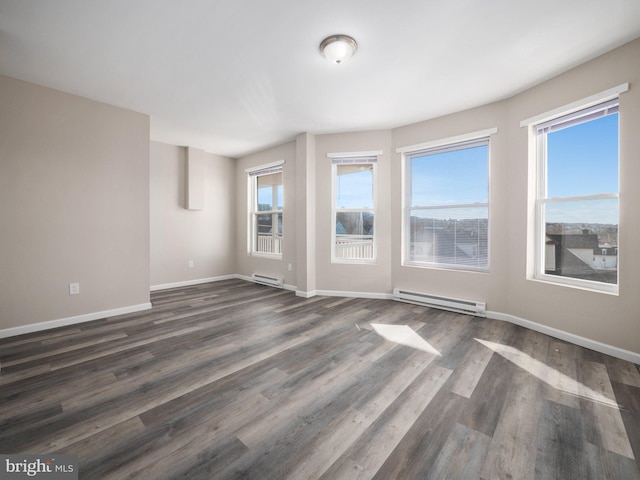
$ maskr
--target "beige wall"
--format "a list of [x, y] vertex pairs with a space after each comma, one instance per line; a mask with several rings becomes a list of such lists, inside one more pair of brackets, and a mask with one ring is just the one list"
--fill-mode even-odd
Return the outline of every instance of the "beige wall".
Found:
[[[284, 277], [286, 283], [312, 295], [315, 290], [389, 294], [394, 286], [487, 302], [487, 309], [640, 354], [638, 315], [640, 311], [640, 216], [640, 160], [640, 61], [639, 39], [505, 101], [391, 130], [327, 135], [299, 134], [295, 141], [234, 160], [207, 154], [206, 208], [201, 212], [184, 210], [185, 149], [151, 142], [151, 172], [149, 168], [149, 119], [145, 116], [0, 76], [0, 207], [2, 260], [0, 278], [0, 329], [148, 302], [148, 285], [174, 283], [235, 273], [248, 276], [255, 272]], [[620, 97], [621, 127], [621, 164], [620, 293], [612, 295], [538, 282], [527, 278], [528, 246], [531, 241], [531, 198], [527, 130], [519, 126], [521, 120], [627, 82], [632, 88]], [[401, 266], [401, 157], [394, 149], [494, 127], [499, 131], [491, 137], [490, 224], [490, 272], [478, 273]], [[331, 167], [327, 152], [383, 150], [378, 172], [378, 262], [374, 265], [331, 264]], [[284, 254], [281, 260], [247, 255], [247, 177], [244, 169], [284, 159]], [[69, 282], [81, 282], [81, 295], [68, 296]], [[194, 259], [194, 269], [188, 269], [187, 260]]]
[[[509, 162], [506, 102], [490, 105], [393, 130], [393, 167], [391, 171], [393, 223], [393, 268], [392, 283], [394, 288], [410, 289], [433, 294], [488, 302], [487, 307], [496, 311], [505, 312], [508, 304], [507, 287], [508, 255], [510, 228], [507, 221], [509, 203], [506, 199], [508, 194], [508, 168]], [[407, 266], [402, 265], [401, 251], [402, 243], [402, 157], [394, 149], [483, 130], [497, 128], [497, 133], [490, 136], [490, 179], [489, 248], [490, 268], [488, 273]]]
[[304, 296], [312, 296], [316, 290], [316, 183], [315, 179], [316, 167], [315, 136], [308, 133], [302, 133], [297, 136], [295, 142], [296, 155], [295, 162], [295, 185], [292, 189], [294, 194], [295, 216], [295, 237], [296, 263], [295, 267], [297, 282], [297, 295]]
[[[292, 142], [239, 159], [236, 164], [236, 193], [235, 197], [236, 207], [236, 273], [246, 276], [256, 273], [284, 278], [286, 284], [296, 286], [296, 216], [298, 200], [296, 196], [296, 143]], [[249, 255], [248, 250], [248, 185], [246, 169], [279, 161], [285, 160], [283, 167], [284, 211], [283, 220], [283, 252], [282, 259], [268, 258]], [[288, 264], [292, 264], [291, 271], [288, 270]]]
[[[316, 235], [316, 289], [322, 291], [335, 291], [376, 293], [385, 294], [391, 290], [391, 242], [392, 238], [390, 190], [391, 152], [391, 133], [387, 130], [355, 133], [316, 136], [316, 217], [315, 221]], [[377, 257], [375, 264], [357, 264], [331, 263], [332, 200], [332, 160], [326, 156], [331, 153], [362, 152], [365, 151], [383, 151], [382, 155], [378, 156], [376, 185], [377, 207], [374, 228], [377, 245]]]
[[[0, 268], [0, 330], [102, 311], [149, 303], [149, 120], [147, 116], [9, 78], [0, 76]], [[70, 297], [68, 287], [71, 282], [80, 282], [80, 293]]]
[[[235, 160], [202, 152], [203, 159], [202, 166], [204, 197], [204, 208], [200, 210], [186, 210], [187, 174], [187, 148], [151, 141], [150, 154], [150, 215], [151, 235], [150, 248], [151, 252], [150, 279], [152, 287], [235, 274]], [[189, 260], [193, 260], [193, 268], [189, 268]]]
[[[633, 352], [640, 352], [640, 337], [637, 333], [640, 308], [640, 249], [635, 248], [640, 237], [640, 189], [636, 187], [639, 180], [640, 124], [640, 38], [624, 46], [507, 100], [388, 131], [298, 136], [298, 155], [309, 157], [307, 145], [315, 143], [315, 180], [311, 186], [304, 184], [309, 177], [300, 175], [294, 186], [284, 185], [289, 191], [297, 185], [298, 195], [287, 201], [285, 217], [307, 223], [305, 215], [292, 216], [288, 208], [312, 205], [316, 219], [314, 225], [295, 225], [300, 245], [310, 245], [307, 233], [315, 238], [315, 256], [312, 261], [299, 252], [298, 258], [310, 263], [312, 269], [297, 268], [307, 276], [303, 290], [333, 291], [387, 294], [397, 287], [487, 302], [487, 308], [502, 317], [531, 322]], [[626, 82], [631, 83], [631, 90], [621, 95], [621, 166], [620, 293], [616, 296], [580, 289], [543, 283], [527, 278], [527, 245], [532, 237], [528, 143], [527, 129], [519, 126], [522, 120], [600, 92]], [[497, 127], [498, 132], [491, 136], [490, 187], [490, 272], [482, 273], [402, 266], [401, 256], [402, 204], [401, 156], [394, 149], [481, 130]], [[379, 260], [376, 265], [357, 265], [331, 264], [331, 170], [327, 152], [366, 151], [383, 150], [378, 179], [379, 195], [378, 234]], [[238, 212], [246, 211], [246, 167], [279, 159], [297, 152], [294, 143], [242, 158], [237, 168]], [[237, 256], [239, 273], [248, 274], [266, 265], [240, 251]], [[246, 243], [246, 220], [239, 214], [238, 245]], [[285, 273], [282, 265], [269, 261], [268, 273]], [[296, 158], [296, 165], [307, 167], [308, 162]], [[310, 200], [304, 197], [307, 190], [314, 197]], [[287, 284], [296, 280], [289, 275]]]
[[[508, 313], [516, 316], [635, 352], [640, 352], [640, 198], [640, 83], [640, 39], [628, 44], [514, 97], [509, 102], [509, 188], [506, 200], [509, 204], [509, 298]], [[532, 116], [603, 91], [626, 82], [630, 82], [630, 90], [620, 95], [620, 219], [619, 242], [620, 247], [619, 296], [609, 295], [533, 281], [526, 278], [527, 243], [531, 238], [527, 229], [527, 215], [533, 209], [526, 195], [528, 184], [527, 128], [519, 128], [519, 122]]]
[[[505, 101], [393, 130], [394, 148], [493, 127], [498, 127], [498, 133], [491, 138], [491, 153], [490, 270], [489, 274], [401, 267], [400, 248], [400, 214], [401, 208], [400, 155], [395, 156], [392, 172], [392, 210], [399, 214], [393, 216], [393, 285], [441, 294], [486, 301], [488, 310], [509, 315], [634, 352], [640, 352], [640, 337], [638, 333], [640, 302], [640, 249], [636, 248], [640, 234], [640, 190], [637, 186], [640, 178], [640, 135], [640, 61], [640, 40], [637, 40]], [[528, 244], [532, 244], [533, 191], [530, 187], [529, 167], [528, 130], [519, 126], [522, 120], [595, 94], [626, 82], [631, 84], [630, 90], [620, 96], [621, 127], [620, 136], [620, 192], [621, 198], [620, 227], [620, 291], [618, 296], [544, 283], [527, 278]]]

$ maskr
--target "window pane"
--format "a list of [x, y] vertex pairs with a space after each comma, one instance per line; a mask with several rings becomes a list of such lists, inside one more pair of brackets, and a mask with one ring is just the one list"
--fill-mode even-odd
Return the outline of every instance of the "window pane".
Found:
[[545, 273], [567, 277], [602, 282], [617, 285], [618, 253], [618, 198], [571, 202], [553, 203], [547, 204], [544, 210], [546, 231], [544, 253]]
[[336, 208], [373, 208], [373, 164], [361, 164], [359, 165], [337, 165], [336, 192]]
[[274, 210], [274, 199], [277, 204], [277, 209], [282, 209], [282, 172], [273, 174], [258, 176], [257, 179], [257, 205], [258, 211], [267, 211]]
[[[282, 222], [283, 216], [282, 212], [277, 214], [262, 214], [256, 215], [257, 232], [255, 246], [256, 244], [255, 251], [259, 253], [267, 253], [282, 254]], [[277, 223], [274, 233], [274, 219]]]
[[488, 207], [476, 207], [472, 208], [455, 208], [420, 210], [411, 210], [410, 217], [409, 261], [473, 267], [484, 269], [488, 267]]
[[365, 211], [359, 212], [336, 212], [336, 235], [373, 235], [373, 223], [374, 217], [373, 213]]
[[374, 259], [373, 250], [374, 216], [372, 212], [363, 211], [361, 212], [336, 212], [336, 234], [335, 257], [345, 259]]
[[548, 198], [590, 195], [602, 193], [618, 193], [618, 114], [612, 114], [604, 117], [547, 134], [547, 174]]
[[258, 235], [272, 235], [272, 222], [273, 216], [270, 214], [262, 214], [257, 216], [257, 231]]
[[411, 206], [431, 206], [482, 203], [488, 203], [488, 146], [480, 146], [464, 149], [410, 158], [411, 178]]

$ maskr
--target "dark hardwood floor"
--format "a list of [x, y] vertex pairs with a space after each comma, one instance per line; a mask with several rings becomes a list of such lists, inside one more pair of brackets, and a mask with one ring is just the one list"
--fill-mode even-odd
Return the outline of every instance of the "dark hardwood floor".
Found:
[[67, 453], [79, 455], [80, 479], [365, 479], [579, 479], [640, 479], [640, 372], [635, 365], [510, 324], [389, 301], [330, 297], [298, 298], [294, 293], [234, 280], [152, 293], [153, 310], [0, 340], [0, 453]]

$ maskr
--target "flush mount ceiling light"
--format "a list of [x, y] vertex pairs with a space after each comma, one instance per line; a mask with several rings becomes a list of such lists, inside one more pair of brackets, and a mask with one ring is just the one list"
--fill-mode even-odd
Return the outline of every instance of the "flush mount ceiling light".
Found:
[[346, 35], [339, 34], [326, 37], [321, 43], [319, 49], [323, 56], [331, 63], [339, 64], [347, 62], [355, 52], [357, 48], [357, 42], [351, 37]]

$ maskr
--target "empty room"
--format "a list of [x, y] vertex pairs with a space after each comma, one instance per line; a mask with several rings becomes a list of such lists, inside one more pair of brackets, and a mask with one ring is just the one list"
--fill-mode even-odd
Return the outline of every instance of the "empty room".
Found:
[[422, 479], [441, 480], [640, 479], [640, 5], [639, 1], [365, 0], [342, 2], [184, 0], [0, 0], [0, 478], [79, 479]]

